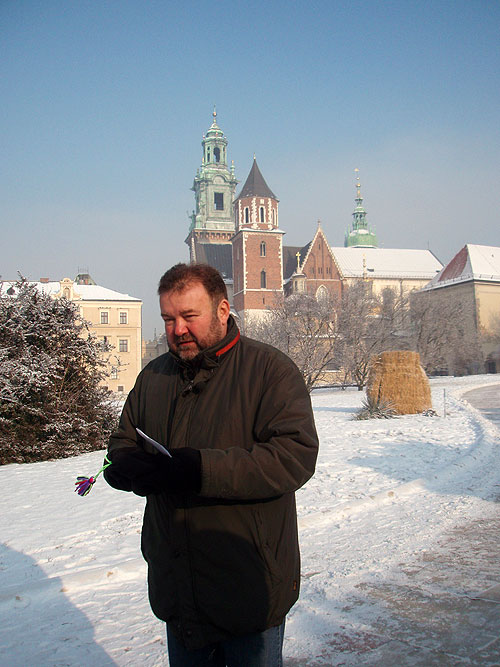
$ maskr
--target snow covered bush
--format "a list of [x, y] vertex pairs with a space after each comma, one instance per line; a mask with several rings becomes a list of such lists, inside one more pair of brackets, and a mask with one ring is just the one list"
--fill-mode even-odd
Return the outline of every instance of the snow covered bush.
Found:
[[78, 307], [64, 298], [54, 299], [38, 290], [24, 279], [20, 279], [13, 289], [0, 293], [0, 464], [35, 461], [66, 457], [105, 447], [110, 432], [116, 424], [117, 415], [110, 392], [99, 384], [106, 376], [106, 365], [102, 354], [109, 349], [89, 330], [88, 323], [80, 319]]

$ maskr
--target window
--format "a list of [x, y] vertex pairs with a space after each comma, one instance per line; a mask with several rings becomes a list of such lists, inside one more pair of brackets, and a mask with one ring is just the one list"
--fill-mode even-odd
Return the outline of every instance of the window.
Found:
[[214, 150], [214, 158], [216, 163], [220, 162], [220, 149], [219, 147], [215, 147]]
[[214, 192], [214, 202], [215, 210], [224, 210], [224, 193]]
[[117, 387], [117, 391], [120, 392], [124, 392], [124, 386], [120, 385]]
[[128, 340], [126, 339], [120, 339], [119, 342], [119, 352], [128, 352]]
[[249, 222], [249, 208], [247, 207], [245, 207], [245, 223], [248, 224]]
[[109, 315], [108, 311], [101, 311], [100, 316], [100, 323], [103, 324], [109, 324]]
[[262, 257], [266, 257], [266, 244], [263, 240], [260, 245], [260, 256]]
[[328, 292], [327, 288], [323, 285], [320, 285], [316, 292], [316, 300], [320, 303], [326, 303], [328, 300]]
[[115, 380], [118, 379], [118, 371], [116, 367], [112, 367], [111, 369], [110, 378]]
[[119, 321], [121, 325], [129, 323], [128, 322], [128, 313], [124, 311], [120, 311], [119, 316]]
[[211, 148], [207, 147], [207, 162], [210, 162], [210, 149]]
[[266, 288], [267, 286], [267, 281], [266, 274], [265, 270], [262, 270], [260, 276], [261, 289], [262, 288]]
[[264, 207], [260, 207], [260, 222], [265, 222], [265, 214]]

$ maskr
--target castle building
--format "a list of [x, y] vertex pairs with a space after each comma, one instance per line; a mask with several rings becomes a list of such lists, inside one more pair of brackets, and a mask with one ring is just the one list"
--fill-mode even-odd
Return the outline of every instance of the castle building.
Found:
[[227, 165], [227, 140], [217, 123], [217, 117], [214, 109], [213, 121], [202, 142], [203, 152], [201, 169], [197, 171], [192, 188], [195, 194], [196, 209], [191, 216], [191, 224], [186, 242], [189, 247], [191, 262], [205, 262], [217, 268], [224, 277], [233, 310], [243, 326], [251, 317], [259, 317], [275, 303], [277, 298], [296, 293], [305, 293], [318, 298], [326, 297], [339, 298], [346, 287], [358, 281], [369, 283], [373, 292], [378, 293], [389, 287], [399, 294], [422, 288], [441, 270], [443, 264], [428, 250], [396, 249], [379, 248], [375, 232], [367, 223], [358, 170], [356, 169], [356, 196], [352, 223], [345, 236], [344, 247], [331, 247], [319, 221], [313, 239], [304, 246], [288, 246], [283, 243], [284, 231], [279, 222], [279, 199], [270, 188], [260, 170], [255, 157], [246, 181], [235, 200], [234, 195], [237, 182], [233, 165], [230, 170]]

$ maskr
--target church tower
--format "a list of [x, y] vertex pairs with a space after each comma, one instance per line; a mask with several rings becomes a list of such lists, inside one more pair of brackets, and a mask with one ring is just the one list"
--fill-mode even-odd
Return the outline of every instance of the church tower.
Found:
[[234, 164], [228, 169], [227, 158], [227, 140], [217, 123], [217, 114], [214, 107], [212, 124], [202, 139], [202, 163], [195, 176], [192, 188], [195, 194], [195, 209], [190, 216], [191, 222], [188, 236], [185, 241], [189, 245], [191, 261], [206, 261], [206, 245], [225, 245], [229, 246], [235, 230], [234, 222], [233, 203], [237, 181], [234, 172]]
[[353, 217], [352, 229], [347, 231], [344, 244], [345, 247], [363, 247], [376, 248], [378, 244], [375, 232], [369, 227], [366, 218], [366, 212], [363, 206], [363, 198], [361, 197], [360, 188], [359, 170], [355, 169], [356, 175], [356, 206], [352, 215]]
[[235, 203], [235, 235], [232, 242], [233, 248], [233, 265], [234, 307], [244, 324], [251, 317], [259, 316], [274, 304], [276, 293], [283, 293], [282, 242], [283, 233], [278, 226], [278, 199], [268, 186], [262, 175], [255, 158], [247, 179]]

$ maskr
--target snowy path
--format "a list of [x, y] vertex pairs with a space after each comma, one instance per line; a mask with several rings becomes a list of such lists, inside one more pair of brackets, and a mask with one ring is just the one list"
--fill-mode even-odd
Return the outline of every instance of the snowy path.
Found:
[[[492, 508], [491, 498], [500, 492], [499, 439], [497, 429], [459, 397], [475, 385], [494, 383], [495, 377], [481, 376], [473, 378], [433, 380], [433, 403], [439, 417], [410, 416], [380, 421], [351, 421], [364, 395], [355, 391], [321, 391], [312, 396], [321, 446], [316, 476], [297, 494], [303, 561], [302, 597], [289, 616], [284, 650], [290, 665], [333, 665], [339, 639], [349, 629], [368, 626], [373, 610], [359, 602], [359, 585], [398, 578], [398, 564], [422, 557], [443, 533], [464, 521], [488, 515]], [[0, 468], [3, 510], [0, 522], [3, 545], [0, 552], [0, 664], [11, 666], [33, 664], [45, 666], [86, 664], [153, 667], [167, 664], [163, 625], [151, 615], [147, 599], [144, 564], [140, 555], [140, 529], [144, 500], [111, 490], [101, 479], [90, 495], [82, 499], [71, 491], [75, 475], [93, 473], [100, 467], [102, 452], [61, 461]], [[446, 418], [443, 414], [444, 388], [446, 392]]]

